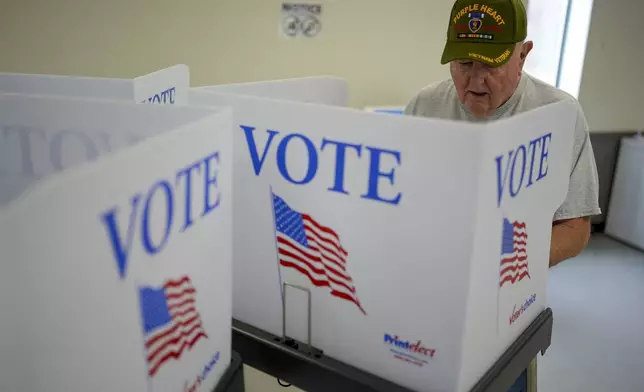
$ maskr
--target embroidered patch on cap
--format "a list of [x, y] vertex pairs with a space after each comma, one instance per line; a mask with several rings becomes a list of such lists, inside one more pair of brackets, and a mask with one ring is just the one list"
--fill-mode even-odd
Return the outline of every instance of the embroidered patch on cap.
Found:
[[491, 34], [479, 34], [463, 33], [459, 33], [456, 38], [463, 39], [476, 39], [489, 40], [493, 40], [495, 35]]
[[485, 15], [484, 13], [469, 13], [468, 16], [470, 19], [468, 23], [469, 28], [472, 33], [476, 33], [479, 31], [483, 24], [483, 19]]

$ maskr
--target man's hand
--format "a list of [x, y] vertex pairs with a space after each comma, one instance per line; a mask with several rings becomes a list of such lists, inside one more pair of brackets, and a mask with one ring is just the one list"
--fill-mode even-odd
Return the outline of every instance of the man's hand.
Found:
[[557, 221], [553, 222], [550, 253], [550, 268], [567, 259], [577, 256], [586, 246], [590, 237], [590, 221], [589, 217], [581, 217], [572, 219]]

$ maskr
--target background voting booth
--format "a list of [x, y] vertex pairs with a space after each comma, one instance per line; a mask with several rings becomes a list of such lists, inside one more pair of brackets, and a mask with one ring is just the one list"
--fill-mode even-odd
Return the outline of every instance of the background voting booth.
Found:
[[[159, 282], [170, 275], [194, 271], [190, 282], [197, 288], [197, 305], [209, 339], [212, 334], [230, 338], [230, 301], [232, 290], [233, 348], [250, 365], [312, 391], [332, 386], [340, 391], [497, 391], [507, 389], [537, 354], [551, 344], [552, 313], [545, 307], [551, 218], [566, 195], [575, 115], [566, 102], [553, 105], [503, 121], [481, 125], [377, 114], [344, 108], [347, 99], [347, 84], [329, 76], [188, 89], [187, 67], [177, 66], [148, 75], [157, 87], [137, 87], [136, 80], [78, 78], [97, 84], [125, 86], [102, 95], [94, 89], [66, 89], [63, 82], [36, 75], [26, 91], [12, 78], [30, 79], [28, 75], [0, 75], [0, 85], [13, 92], [121, 100], [132, 104], [35, 97], [4, 96], [24, 106], [30, 103], [50, 112], [55, 126], [92, 130], [82, 133], [93, 137], [103, 131], [124, 145], [135, 144], [39, 181], [28, 196], [4, 208], [8, 220], [45, 206], [48, 212], [31, 220], [45, 238], [52, 217], [82, 204], [63, 190], [84, 189], [84, 198], [92, 198], [82, 209], [103, 208], [106, 200], [119, 200], [120, 216], [96, 223], [97, 211], [70, 220], [76, 231], [54, 231], [64, 239], [45, 251], [69, 259], [62, 246], [86, 237], [84, 251], [114, 274], [126, 264], [133, 277], [129, 287]], [[224, 215], [202, 224], [210, 168], [204, 159], [207, 150], [217, 149], [226, 157], [218, 161], [217, 191], [222, 195], [216, 211]], [[190, 177], [194, 170], [193, 204], [186, 204], [187, 187], [173, 198], [171, 185], [157, 182], [180, 168]], [[182, 364], [164, 374], [181, 387], [210, 390], [214, 384], [191, 384], [179, 376], [202, 359]], [[10, 238], [18, 258], [38, 258], [39, 248], [20, 247], [19, 231]], [[151, 192], [156, 189], [157, 220], [143, 221]], [[136, 105], [136, 102], [164, 103], [155, 93], [174, 89], [174, 105]], [[141, 115], [129, 123], [129, 117], [106, 115], [97, 108], [117, 108]], [[217, 363], [231, 364], [230, 341], [228, 351], [218, 348]], [[152, 261], [149, 250], [168, 237], [168, 245]], [[31, 127], [47, 127], [47, 116], [38, 116], [41, 125], [30, 123], [30, 115], [20, 120]], [[221, 324], [206, 325], [206, 314], [219, 316]], [[59, 116], [49, 107], [65, 107], [69, 116]], [[79, 324], [76, 331], [89, 336], [88, 325]], [[121, 127], [100, 118], [121, 118]], [[70, 86], [80, 86], [75, 78], [65, 78]], [[196, 125], [198, 113], [210, 113]], [[121, 275], [111, 283], [126, 285]], [[90, 353], [70, 352], [77, 359]], [[28, 276], [28, 266], [16, 271]], [[52, 322], [63, 323], [54, 312]]]
[[227, 94], [246, 95], [298, 102], [303, 102], [345, 107], [348, 105], [348, 85], [345, 79], [329, 76], [316, 76], [281, 80], [252, 82], [199, 87], [193, 89]]
[[642, 169], [644, 165], [644, 137], [640, 133], [633, 137], [622, 139], [612, 193], [606, 225], [606, 232], [612, 236], [640, 249], [644, 250], [644, 173]]
[[125, 100], [140, 103], [171, 104], [187, 104], [187, 94], [189, 86], [189, 70], [187, 66], [181, 64], [130, 80], [124, 79], [43, 75], [0, 73], [0, 92], [45, 95], [54, 95], [74, 97]]

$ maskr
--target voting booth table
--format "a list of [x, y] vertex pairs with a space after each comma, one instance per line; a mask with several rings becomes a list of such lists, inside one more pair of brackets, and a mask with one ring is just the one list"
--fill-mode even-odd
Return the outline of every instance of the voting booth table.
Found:
[[[19, 282], [29, 282], [30, 295], [19, 311], [15, 304], [2, 304], [17, 315], [9, 334], [0, 334], [2, 347], [17, 355], [1, 371], [8, 390], [144, 390], [222, 390], [222, 383], [244, 388], [240, 361], [308, 391], [506, 391], [549, 345], [553, 319], [545, 298], [552, 216], [567, 194], [575, 113], [569, 103], [558, 103], [502, 121], [476, 124], [373, 113], [346, 108], [347, 82], [331, 76], [189, 88], [186, 66], [177, 66], [132, 80], [80, 78], [95, 84], [118, 84], [122, 90], [70, 88], [42, 76], [24, 92], [19, 83], [0, 82], [3, 111], [19, 116], [6, 128], [43, 132], [44, 147], [29, 156], [39, 163], [25, 166], [25, 142], [13, 141], [22, 155], [1, 161], [10, 192], [3, 196], [2, 240], [12, 258], [28, 262], [6, 266], [15, 275], [3, 274], [2, 291], [20, 292]], [[149, 348], [159, 343], [157, 328], [171, 328], [184, 320], [171, 309], [177, 287], [195, 301], [189, 310], [201, 320], [181, 329], [162, 356]], [[68, 144], [51, 129], [77, 132], [75, 143]], [[19, 328], [37, 314], [49, 327]], [[42, 378], [23, 378], [26, 369]], [[60, 377], [72, 370], [83, 377]], [[34, 166], [47, 168], [36, 176]], [[79, 308], [91, 310], [75, 316]]]

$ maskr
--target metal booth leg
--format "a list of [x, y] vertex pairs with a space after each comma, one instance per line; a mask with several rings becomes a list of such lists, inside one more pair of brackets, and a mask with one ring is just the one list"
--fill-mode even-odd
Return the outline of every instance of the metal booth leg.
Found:
[[537, 358], [534, 358], [531, 362], [527, 370], [527, 392], [537, 392]]

